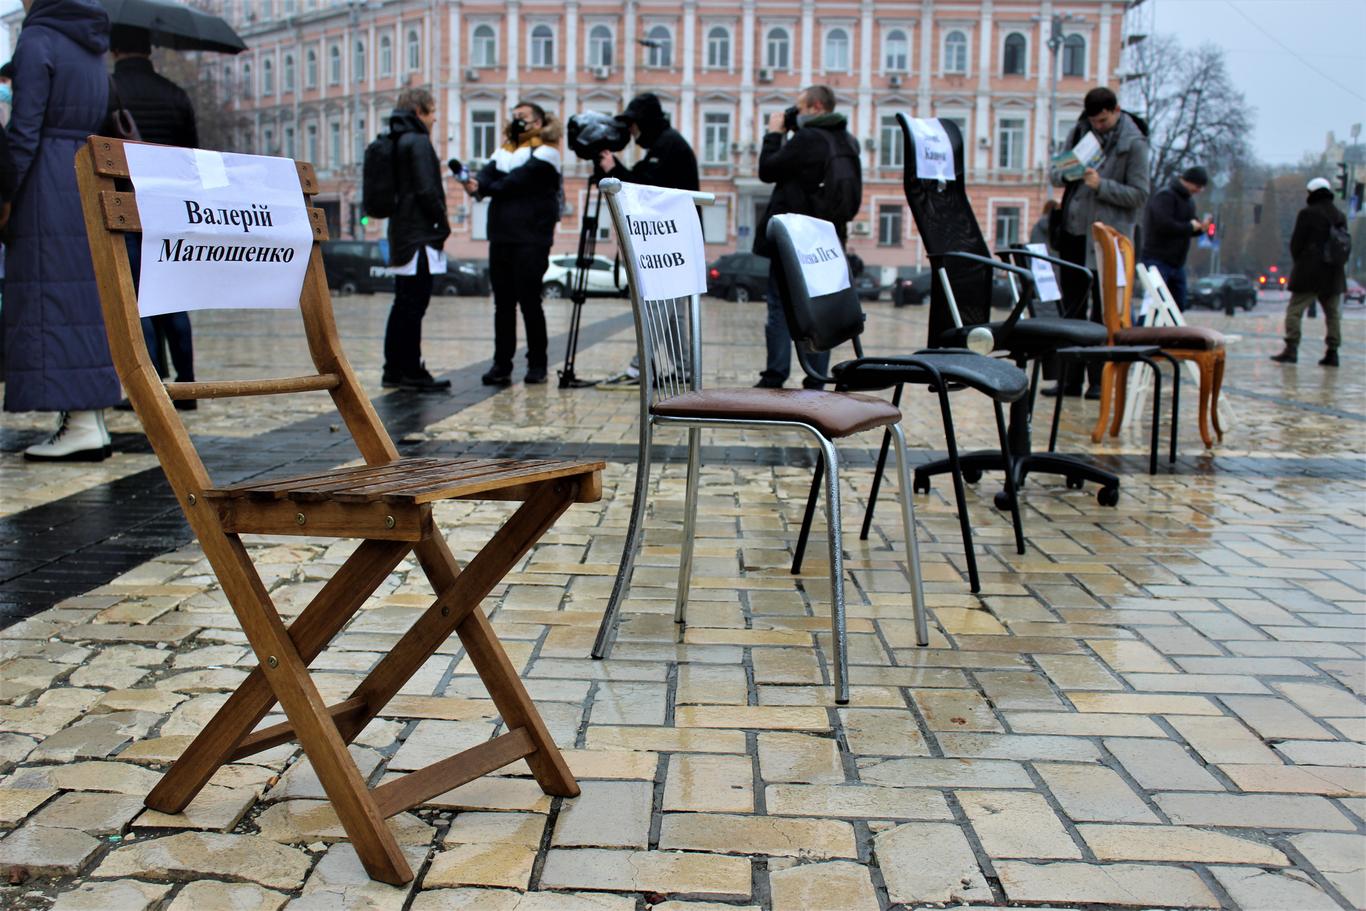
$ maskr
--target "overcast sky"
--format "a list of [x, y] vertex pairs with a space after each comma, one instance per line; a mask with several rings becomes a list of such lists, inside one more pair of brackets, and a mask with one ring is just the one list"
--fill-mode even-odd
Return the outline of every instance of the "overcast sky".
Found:
[[1366, 0], [1149, 0], [1157, 32], [1174, 34], [1184, 43], [1192, 46], [1208, 41], [1225, 49], [1232, 79], [1256, 110], [1253, 152], [1266, 163], [1296, 163], [1308, 152], [1322, 152], [1328, 130], [1342, 140], [1353, 123], [1366, 123]]

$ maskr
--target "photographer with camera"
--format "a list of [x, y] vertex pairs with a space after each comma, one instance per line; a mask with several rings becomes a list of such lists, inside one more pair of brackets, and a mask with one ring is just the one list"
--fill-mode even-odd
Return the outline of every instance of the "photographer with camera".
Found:
[[[835, 112], [836, 100], [830, 87], [821, 85], [805, 88], [798, 96], [796, 106], [770, 116], [759, 160], [759, 180], [775, 185], [764, 214], [757, 227], [753, 253], [770, 258], [765, 336], [768, 357], [756, 388], [781, 388], [791, 373], [792, 342], [782, 304], [777, 278], [778, 262], [765, 234], [768, 222], [776, 214], [797, 213], [831, 221], [842, 244], [847, 241], [847, 222], [857, 214], [862, 198], [861, 170], [858, 141], [848, 133], [846, 117]], [[822, 373], [828, 364], [829, 352], [813, 355], [812, 362]], [[805, 377], [803, 386], [819, 389], [820, 384]]]
[[[635, 97], [616, 119], [627, 126], [638, 145], [646, 150], [646, 155], [630, 168], [625, 167], [611, 150], [601, 150], [596, 164], [602, 174], [628, 182], [697, 192], [700, 185], [697, 158], [690, 144], [676, 129], [672, 128], [657, 96], [652, 93], [644, 93]], [[639, 384], [639, 365], [637, 356], [633, 356], [629, 364], [622, 373], [598, 384], [600, 388], [634, 390]]]
[[[516, 344], [516, 313], [520, 306], [527, 340], [526, 384], [543, 384], [547, 378], [547, 332], [541, 297], [542, 279], [547, 268], [555, 227], [561, 214], [561, 159], [557, 147], [561, 125], [538, 105], [523, 101], [513, 109], [506, 131], [507, 140], [477, 174], [463, 184], [475, 199], [491, 199], [487, 224], [490, 276], [495, 304], [495, 350], [491, 369], [481, 377], [484, 385], [505, 386], [510, 384]], [[460, 163], [452, 160], [450, 167], [459, 175]]]

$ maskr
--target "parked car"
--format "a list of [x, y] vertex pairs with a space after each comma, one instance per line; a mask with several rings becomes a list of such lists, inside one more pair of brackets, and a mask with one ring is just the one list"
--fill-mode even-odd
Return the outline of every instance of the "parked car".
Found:
[[1286, 290], [1288, 276], [1275, 265], [1271, 265], [1264, 271], [1257, 275], [1257, 286], [1259, 290]]
[[[625, 267], [614, 268], [613, 259], [600, 255], [594, 255], [587, 271], [586, 292], [588, 296], [624, 296], [629, 289]], [[542, 297], [549, 300], [567, 298], [571, 296], [576, 269], [577, 253], [552, 256], [542, 280]]]
[[707, 275], [708, 294], [720, 298], [741, 302], [764, 300], [769, 274], [769, 259], [746, 251], [723, 255], [708, 266]]
[[1239, 306], [1246, 310], [1252, 310], [1256, 303], [1257, 289], [1251, 280], [1244, 275], [1234, 274], [1216, 274], [1196, 280], [1191, 287], [1188, 297], [1188, 306], [1210, 309], [1221, 309], [1230, 314]]
[[321, 247], [325, 273], [329, 288], [343, 294], [391, 292], [393, 288], [393, 277], [387, 273], [387, 241], [336, 240], [322, 242]]
[[1348, 278], [1346, 284], [1346, 289], [1344, 295], [1344, 302], [1350, 304], [1366, 304], [1366, 288], [1359, 282], [1356, 279]]
[[491, 287], [487, 260], [460, 260], [447, 258], [447, 273], [434, 277], [433, 293], [438, 295], [449, 296], [488, 296], [491, 292]]
[[857, 292], [859, 299], [875, 301], [879, 299], [883, 288], [878, 280], [876, 268], [866, 269], [853, 279], [853, 285]]
[[[897, 276], [892, 285], [892, 299], [895, 307], [928, 303], [931, 286], [934, 276], [930, 269], [914, 267], [898, 267]], [[1008, 279], [997, 275], [993, 279], [992, 300], [990, 305], [994, 308], [1010, 309], [1014, 303], [1014, 297]]]

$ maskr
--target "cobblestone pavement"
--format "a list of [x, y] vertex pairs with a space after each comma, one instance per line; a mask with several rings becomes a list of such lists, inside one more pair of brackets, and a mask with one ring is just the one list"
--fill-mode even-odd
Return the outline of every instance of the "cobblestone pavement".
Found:
[[[1243, 334], [1228, 362], [1228, 438], [1211, 453], [1201, 449], [1188, 393], [1178, 466], [1148, 477], [1143, 430], [1093, 448], [1085, 435], [1096, 405], [1069, 400], [1061, 448], [1090, 451], [1125, 474], [1118, 509], [1050, 478], [1031, 479], [1023, 497], [1029, 552], [1016, 556], [989, 477], [969, 489], [984, 588], [971, 596], [947, 484], [916, 498], [932, 633], [929, 648], [915, 647], [897, 511], [888, 494], [868, 542], [845, 538], [853, 702], [837, 709], [832, 700], [826, 570], [814, 546], [801, 577], [786, 572], [813, 459], [796, 438], [708, 434], [689, 625], [680, 643], [670, 616], [681, 521], [680, 438], [667, 438], [644, 548], [613, 657], [596, 663], [587, 654], [621, 553], [633, 474], [636, 398], [612, 391], [480, 387], [492, 321], [485, 301], [436, 300], [426, 323], [429, 363], [456, 381], [451, 397], [385, 393], [376, 402], [406, 455], [570, 453], [608, 459], [603, 502], [573, 507], [484, 604], [584, 790], [575, 801], [543, 797], [521, 763], [390, 820], [418, 876], [404, 889], [367, 882], [302, 754], [286, 745], [224, 768], [184, 815], [146, 811], [142, 798], [255, 662], [130, 413], [113, 417], [116, 457], [98, 466], [26, 466], [18, 453], [42, 428], [37, 416], [5, 415], [0, 429], [0, 845], [0, 906], [27, 909], [487, 909], [517, 911], [896, 908], [939, 904], [1317, 909], [1366, 906], [1366, 624], [1366, 377], [1366, 320], [1350, 312], [1343, 368], [1323, 371], [1312, 339], [1298, 368], [1274, 366], [1280, 305], [1194, 320]], [[494, 736], [500, 722], [454, 640], [424, 667], [352, 748], [372, 784]], [[354, 459], [322, 394], [285, 401], [207, 402], [186, 417], [220, 482]], [[401, 565], [314, 666], [325, 699], [341, 699], [431, 598], [411, 560]], [[195, 316], [201, 379], [297, 372], [307, 367], [291, 314], [247, 312]], [[304, 537], [250, 541], [281, 613], [294, 617], [354, 545]], [[762, 308], [709, 301], [709, 383], [751, 383], [762, 354]], [[580, 374], [614, 374], [634, 347], [624, 304], [608, 300], [587, 306]], [[339, 299], [342, 333], [364, 381], [376, 392], [384, 300]], [[503, 504], [447, 503], [437, 515], [458, 557], [473, 554], [510, 510]], [[869, 332], [888, 352], [923, 340], [924, 311], [870, 304]], [[845, 528], [856, 528], [865, 503], [873, 437], [846, 445]], [[934, 400], [909, 393], [906, 434], [925, 459], [944, 447]], [[966, 392], [954, 403], [963, 447], [993, 443], [991, 412]]]

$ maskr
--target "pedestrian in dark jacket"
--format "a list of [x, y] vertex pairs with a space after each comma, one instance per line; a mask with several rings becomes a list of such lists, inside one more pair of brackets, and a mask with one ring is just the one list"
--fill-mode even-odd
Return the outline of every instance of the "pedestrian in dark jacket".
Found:
[[481, 378], [484, 385], [509, 386], [516, 347], [516, 315], [520, 307], [527, 343], [525, 383], [534, 384], [546, 383], [548, 358], [546, 325], [540, 292], [562, 203], [561, 158], [557, 148], [561, 125], [538, 105], [519, 101], [505, 130], [507, 140], [465, 186], [472, 197], [491, 200], [488, 212], [489, 266], [495, 309], [495, 348], [492, 366]]
[[1205, 231], [1209, 223], [1196, 218], [1194, 198], [1200, 194], [1208, 183], [1208, 174], [1203, 167], [1195, 166], [1188, 169], [1150, 197], [1145, 208], [1140, 259], [1144, 265], [1155, 266], [1180, 309], [1184, 310], [1187, 297], [1187, 286], [1185, 266], [1191, 240]]
[[1332, 262], [1329, 253], [1330, 235], [1334, 228], [1346, 231], [1346, 218], [1333, 202], [1334, 197], [1329, 180], [1319, 177], [1308, 181], [1306, 205], [1297, 215], [1290, 242], [1293, 265], [1288, 287], [1291, 293], [1285, 316], [1285, 341], [1283, 350], [1271, 359], [1281, 363], [1296, 364], [1303, 312], [1317, 300], [1323, 305], [1326, 327], [1326, 352], [1319, 365], [1339, 367], [1338, 349], [1341, 342], [1341, 304], [1346, 285], [1344, 264]]
[[430, 90], [412, 87], [401, 92], [389, 121], [391, 139], [394, 143], [395, 208], [388, 221], [390, 263], [395, 279], [395, 298], [386, 324], [382, 386], [428, 392], [449, 389], [450, 381], [433, 378], [421, 356], [421, 326], [431, 298], [434, 272], [445, 270], [444, 243], [450, 233], [441, 166], [429, 136], [436, 117], [436, 102]]
[[[835, 154], [851, 154], [858, 164], [859, 144], [849, 133], [845, 116], [835, 112], [836, 100], [831, 88], [817, 85], [804, 89], [797, 97], [797, 129], [788, 136], [784, 113], [774, 113], [770, 117], [759, 160], [759, 179], [775, 185], [764, 214], [757, 225], [753, 253], [770, 258], [770, 271], [766, 294], [767, 308], [765, 335], [767, 354], [765, 367], [756, 386], [760, 388], [781, 388], [788, 378], [791, 366], [792, 342], [779, 290], [776, 256], [767, 239], [766, 225], [774, 215], [789, 213], [816, 215], [813, 197], [825, 174], [827, 163]], [[813, 367], [823, 372], [828, 365], [829, 352], [812, 356]], [[836, 223], [834, 227], [842, 245], [847, 241], [847, 223]], [[819, 388], [819, 384], [806, 377], [802, 385]]]
[[109, 79], [102, 58], [108, 47], [109, 18], [99, 0], [35, 0], [29, 6], [15, 51], [14, 106], [7, 130], [17, 186], [10, 223], [5, 302], [5, 410], [61, 412], [56, 432], [46, 442], [27, 448], [26, 458], [37, 460], [99, 460], [108, 456], [110, 443], [102, 411], [120, 400], [119, 382], [111, 360], [73, 166], [75, 154], [106, 117]]
[[[199, 144], [195, 113], [189, 95], [172, 81], [156, 73], [151, 58], [151, 35], [147, 29], [115, 24], [111, 30], [110, 53], [114, 60], [113, 77], [115, 96], [110, 98], [110, 109], [122, 108], [130, 112], [142, 141], [197, 149]], [[152, 361], [162, 379], [169, 376], [164, 351], [168, 349], [178, 382], [194, 382], [193, 346], [189, 313], [183, 311], [141, 318], [141, 327]], [[125, 238], [136, 291], [140, 276], [141, 233], [126, 233]], [[193, 399], [175, 400], [175, 408], [194, 411], [199, 403]], [[126, 399], [115, 406], [122, 410], [132, 410]]]

